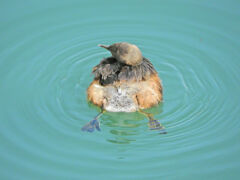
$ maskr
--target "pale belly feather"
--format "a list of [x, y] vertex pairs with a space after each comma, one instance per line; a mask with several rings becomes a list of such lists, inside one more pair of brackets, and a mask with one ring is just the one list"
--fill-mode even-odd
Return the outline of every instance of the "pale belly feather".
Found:
[[134, 102], [133, 98], [135, 91], [135, 89], [134, 88], [130, 88], [126, 86], [114, 87], [116, 86], [108, 86], [104, 88], [104, 94], [105, 98], [104, 107], [107, 111], [114, 112], [134, 112], [138, 110], [138, 105]]

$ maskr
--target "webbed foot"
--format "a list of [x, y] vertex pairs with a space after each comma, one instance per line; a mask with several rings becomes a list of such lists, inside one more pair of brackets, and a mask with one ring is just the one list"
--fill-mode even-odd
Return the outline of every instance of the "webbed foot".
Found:
[[148, 121], [150, 122], [148, 123], [149, 125], [150, 130], [156, 130], [160, 131], [160, 134], [167, 134], [167, 131], [166, 131], [164, 126], [162, 125], [161, 124], [158, 120], [152, 119]]
[[98, 119], [105, 111], [104, 109], [101, 109], [101, 112], [91, 121], [81, 128], [82, 131], [93, 132], [96, 128], [96, 130], [101, 131], [100, 127], [100, 123]]
[[96, 130], [101, 131], [100, 126], [100, 122], [96, 119], [95, 119], [91, 121], [81, 128], [82, 131], [93, 132], [96, 128]]

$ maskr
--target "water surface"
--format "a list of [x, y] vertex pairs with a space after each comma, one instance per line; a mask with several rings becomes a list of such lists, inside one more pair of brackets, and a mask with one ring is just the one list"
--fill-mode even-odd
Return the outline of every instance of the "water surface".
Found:
[[[240, 73], [240, 4], [238, 0], [200, 1], [175, 0], [163, 1], [152, 0], [144, 1], [74, 1], [14, 1], [0, 1], [0, 143], [0, 179], [84, 179], [88, 180], [105, 179], [142, 179], [146, 180], [173, 179], [239, 179], [240, 175], [240, 121], [239, 117], [240, 107]], [[104, 57], [111, 55], [96, 44], [110, 44], [120, 41], [127, 41], [138, 45], [145, 56], [151, 60], [163, 81], [164, 93], [164, 102], [158, 106], [149, 110], [166, 128], [169, 134], [161, 135], [148, 129], [147, 120], [143, 115], [136, 113], [107, 113], [101, 117], [101, 132], [87, 133], [80, 130], [82, 126], [92, 119], [100, 110], [86, 101], [86, 89], [92, 80], [91, 69]]]

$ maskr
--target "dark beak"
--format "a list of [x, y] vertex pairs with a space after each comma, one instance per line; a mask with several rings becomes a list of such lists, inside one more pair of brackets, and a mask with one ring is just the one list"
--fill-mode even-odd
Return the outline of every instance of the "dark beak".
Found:
[[99, 44], [98, 46], [106, 49], [109, 50], [110, 45], [109, 47], [109, 45], [105, 45]]

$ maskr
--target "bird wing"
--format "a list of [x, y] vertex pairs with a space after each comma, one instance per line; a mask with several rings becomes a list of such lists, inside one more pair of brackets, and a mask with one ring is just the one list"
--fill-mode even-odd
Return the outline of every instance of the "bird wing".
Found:
[[99, 64], [93, 68], [93, 74], [95, 75], [95, 79], [99, 79], [101, 84], [104, 85], [114, 83], [112, 82], [117, 81], [118, 77], [118, 73], [121, 69], [121, 65], [115, 58], [111, 57], [107, 58], [106, 58], [101, 61], [100, 64]]

